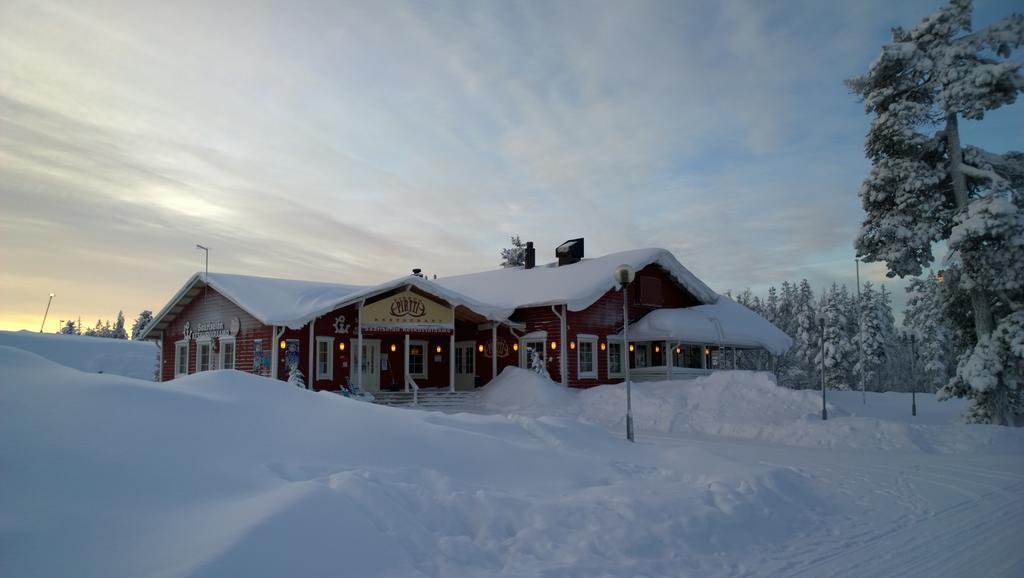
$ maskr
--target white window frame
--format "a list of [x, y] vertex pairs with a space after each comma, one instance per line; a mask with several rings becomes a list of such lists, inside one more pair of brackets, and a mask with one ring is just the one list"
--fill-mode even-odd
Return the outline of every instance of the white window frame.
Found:
[[[577, 345], [576, 349], [577, 353], [577, 375], [578, 379], [597, 379], [598, 375], [598, 336], [589, 334], [577, 334], [576, 339]], [[581, 344], [586, 343], [590, 345], [591, 363], [591, 371], [585, 373], [582, 369], [582, 349]]]
[[[188, 374], [189, 353], [190, 349], [188, 340], [182, 340], [175, 342], [174, 373], [175, 378]], [[181, 366], [181, 361], [184, 361], [184, 371], [179, 371]]]
[[[428, 351], [427, 353], [428, 342], [424, 340], [410, 340], [409, 345], [409, 366], [409, 376], [414, 379], [428, 379]], [[411, 369], [413, 355], [411, 350], [415, 347], [420, 347], [423, 360], [423, 372], [413, 372]]]
[[[624, 369], [627, 359], [625, 352], [626, 350], [622, 340], [613, 338], [608, 338], [606, 341], [606, 360], [609, 378], [618, 377], [624, 377], [625, 374]], [[613, 344], [619, 346], [620, 353], [619, 354], [619, 371], [615, 372], [612, 371], [611, 352]]]
[[[212, 340], [209, 338], [205, 338], [197, 340], [196, 359], [196, 373], [213, 369], [213, 365], [214, 359], [213, 360]], [[202, 354], [201, 352], [203, 347], [207, 347], [207, 368], [202, 370], [201, 366]]]
[[[219, 345], [220, 349], [218, 356], [220, 363], [220, 369], [232, 369], [232, 370], [236, 369], [237, 353], [237, 346], [235, 337], [231, 336], [221, 336], [219, 339]], [[228, 368], [225, 362], [225, 346], [229, 344], [231, 345], [231, 351], [230, 368]]]
[[[320, 380], [333, 380], [333, 359], [334, 337], [328, 337], [316, 336], [315, 363], [315, 371], [316, 375], [315, 379]], [[327, 343], [326, 352], [326, 371], [322, 372], [321, 369], [320, 348], [322, 343]]]

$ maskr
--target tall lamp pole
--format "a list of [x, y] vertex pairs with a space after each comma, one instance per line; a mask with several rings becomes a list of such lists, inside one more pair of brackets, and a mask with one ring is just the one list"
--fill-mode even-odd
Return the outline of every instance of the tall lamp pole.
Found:
[[44, 311], [44, 316], [40, 330], [40, 333], [43, 333], [47, 316], [48, 316], [48, 312], [55, 294], [51, 292], [49, 293], [49, 297], [45, 312]]
[[629, 323], [628, 306], [628, 285], [635, 279], [635, 272], [629, 265], [621, 265], [614, 271], [613, 278], [621, 288], [623, 295], [623, 334], [622, 357], [626, 386], [626, 398], [627, 402], [626, 415], [626, 437], [631, 442], [635, 442], [631, 404], [631, 388], [630, 373], [628, 327]]
[[202, 245], [196, 243], [196, 248], [204, 251], [205, 255], [205, 260], [204, 285], [204, 303], [207, 299], [208, 285], [208, 275], [209, 249]]
[[828, 419], [827, 412], [826, 399], [825, 364], [825, 342], [824, 338], [825, 322], [825, 318], [824, 314], [819, 313], [817, 317], [820, 329], [821, 343], [821, 382], [822, 404], [822, 419], [823, 421]]

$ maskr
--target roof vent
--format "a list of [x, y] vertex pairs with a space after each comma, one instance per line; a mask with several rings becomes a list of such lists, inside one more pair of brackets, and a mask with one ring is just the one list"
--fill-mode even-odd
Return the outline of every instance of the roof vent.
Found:
[[579, 262], [584, 256], [584, 238], [570, 239], [557, 247], [555, 251], [559, 266], [567, 265]]
[[423, 278], [422, 271], [420, 268], [415, 268], [413, 269], [412, 270], [412, 275]]

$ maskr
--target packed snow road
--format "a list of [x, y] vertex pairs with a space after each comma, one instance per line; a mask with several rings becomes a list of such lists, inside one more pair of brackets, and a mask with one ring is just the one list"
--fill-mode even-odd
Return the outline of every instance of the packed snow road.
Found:
[[1024, 544], [1019, 533], [1019, 520], [1024, 519], [1024, 461], [1021, 454], [955, 455], [824, 449], [797, 449], [756, 442], [715, 439], [683, 439], [671, 436], [640, 433], [639, 443], [666, 447], [699, 448], [728, 459], [792, 469], [810, 477], [820, 496], [832, 511], [826, 528], [818, 534], [808, 534], [778, 547], [749, 553], [754, 567], [734, 568], [736, 575], [813, 576], [1024, 576]]

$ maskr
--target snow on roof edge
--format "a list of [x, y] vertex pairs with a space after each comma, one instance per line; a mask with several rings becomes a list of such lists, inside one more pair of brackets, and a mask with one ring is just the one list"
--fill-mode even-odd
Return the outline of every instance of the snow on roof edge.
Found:
[[[630, 266], [637, 272], [652, 264], [656, 264], [663, 268], [673, 279], [688, 291], [703, 304], [714, 304], [720, 296], [680, 263], [672, 253], [666, 249], [660, 248], [649, 248], [653, 252], [653, 258], [640, 258], [631, 263], [621, 263]], [[579, 297], [565, 302], [570, 311], [583, 311], [592, 305], [610, 290], [618, 287], [609, 272], [607, 283], [597, 287], [585, 297]], [[550, 303], [542, 303], [535, 305], [524, 305], [524, 307], [546, 305]], [[619, 254], [613, 253], [598, 258], [606, 258]]]

